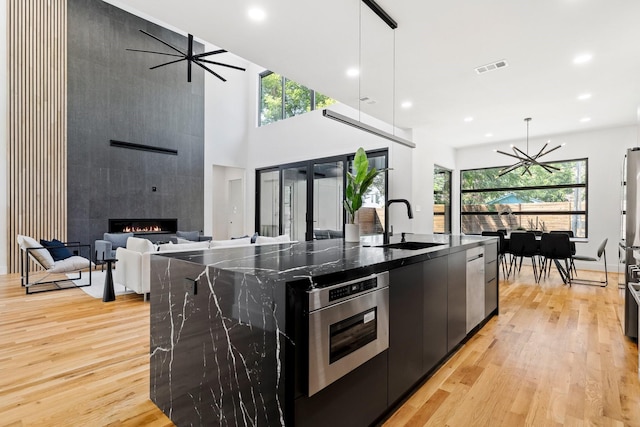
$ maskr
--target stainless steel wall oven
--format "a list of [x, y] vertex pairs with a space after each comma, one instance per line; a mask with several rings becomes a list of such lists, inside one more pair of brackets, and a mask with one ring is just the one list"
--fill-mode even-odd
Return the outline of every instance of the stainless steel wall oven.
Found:
[[308, 292], [308, 356], [308, 395], [311, 396], [387, 349], [389, 344], [389, 321], [388, 317], [389, 301], [389, 276], [388, 271], [358, 279], [321, 288], [316, 288]]

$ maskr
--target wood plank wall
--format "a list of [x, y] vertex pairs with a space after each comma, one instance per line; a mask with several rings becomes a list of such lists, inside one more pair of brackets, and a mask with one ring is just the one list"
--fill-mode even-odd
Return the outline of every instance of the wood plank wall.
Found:
[[67, 199], [66, 195], [67, 131], [66, 79], [67, 71], [67, 0], [7, 0], [8, 40], [8, 126], [7, 157], [8, 181], [7, 248], [9, 272], [19, 272], [19, 252], [16, 241], [17, 234], [28, 235], [38, 240], [56, 238], [66, 242], [67, 232]]

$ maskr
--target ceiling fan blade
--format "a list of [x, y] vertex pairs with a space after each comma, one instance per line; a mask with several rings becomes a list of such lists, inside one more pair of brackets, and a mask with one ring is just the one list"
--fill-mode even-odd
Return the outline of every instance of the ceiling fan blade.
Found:
[[148, 53], [164, 55], [168, 56], [181, 57], [182, 55], [175, 54], [171, 53], [158, 52], [154, 51], [143, 50], [135, 49], [130, 49], [128, 48], [125, 50], [130, 51], [137, 52]]
[[165, 45], [181, 54], [186, 56], [186, 53], [168, 43], [153, 35], [141, 29], [139, 31], [156, 40], [160, 42]]
[[165, 63], [151, 67], [150, 70], [156, 69], [161, 67], [179, 62], [186, 60], [186, 58], [181, 58], [179, 59]]
[[227, 51], [223, 49], [218, 49], [220, 50], [211, 51], [202, 53], [195, 55], [194, 54], [194, 58], [200, 58], [204, 57], [218, 54], [222, 53], [226, 53]]
[[199, 58], [194, 58], [194, 61], [198, 61], [206, 63], [230, 68], [242, 71], [246, 71], [246, 69], [241, 67], [231, 65], [213, 61], [201, 59]]
[[193, 61], [193, 63], [194, 63], [202, 68], [215, 76], [224, 82], [226, 82], [226, 79], [224, 78], [223, 77], [197, 61]]

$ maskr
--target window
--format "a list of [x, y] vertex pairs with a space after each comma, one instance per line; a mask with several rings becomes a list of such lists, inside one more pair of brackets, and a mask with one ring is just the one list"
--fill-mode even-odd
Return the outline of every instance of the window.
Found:
[[499, 167], [482, 169], [466, 170], [461, 172], [461, 231], [466, 234], [480, 234], [483, 230], [512, 229], [521, 229], [547, 231], [558, 230], [572, 230], [577, 237], [587, 237], [588, 233], [587, 185], [588, 167], [587, 159], [545, 163], [560, 169], [551, 173], [535, 166], [530, 169], [532, 175], [513, 172], [498, 177]]
[[433, 233], [451, 233], [451, 181], [452, 175], [450, 170], [434, 165], [434, 176], [433, 193], [434, 197], [433, 216]]
[[260, 101], [259, 124], [260, 126], [308, 112], [315, 109], [321, 109], [336, 102], [333, 99], [309, 89], [302, 85], [270, 71], [266, 71], [260, 74]]
[[[376, 177], [366, 193], [363, 196], [363, 202], [362, 206], [357, 213], [358, 222], [361, 236], [365, 236], [383, 234], [386, 226], [385, 221], [387, 185], [387, 173], [380, 173]], [[370, 168], [374, 167], [379, 170], [387, 168], [388, 166], [386, 151], [374, 153], [367, 153]], [[349, 170], [353, 172], [353, 154], [349, 158]]]

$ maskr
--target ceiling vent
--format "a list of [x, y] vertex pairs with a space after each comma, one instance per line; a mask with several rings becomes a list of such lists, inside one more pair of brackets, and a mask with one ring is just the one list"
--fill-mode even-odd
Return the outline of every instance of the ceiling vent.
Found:
[[364, 102], [367, 104], [371, 104], [369, 105], [375, 104], [378, 102], [374, 99], [366, 96], [364, 96], [360, 98], [361, 103], [362, 102]]
[[490, 71], [496, 70], [502, 68], [508, 67], [508, 63], [504, 60], [500, 60], [495, 62], [478, 67], [475, 70], [477, 74], [481, 74]]

